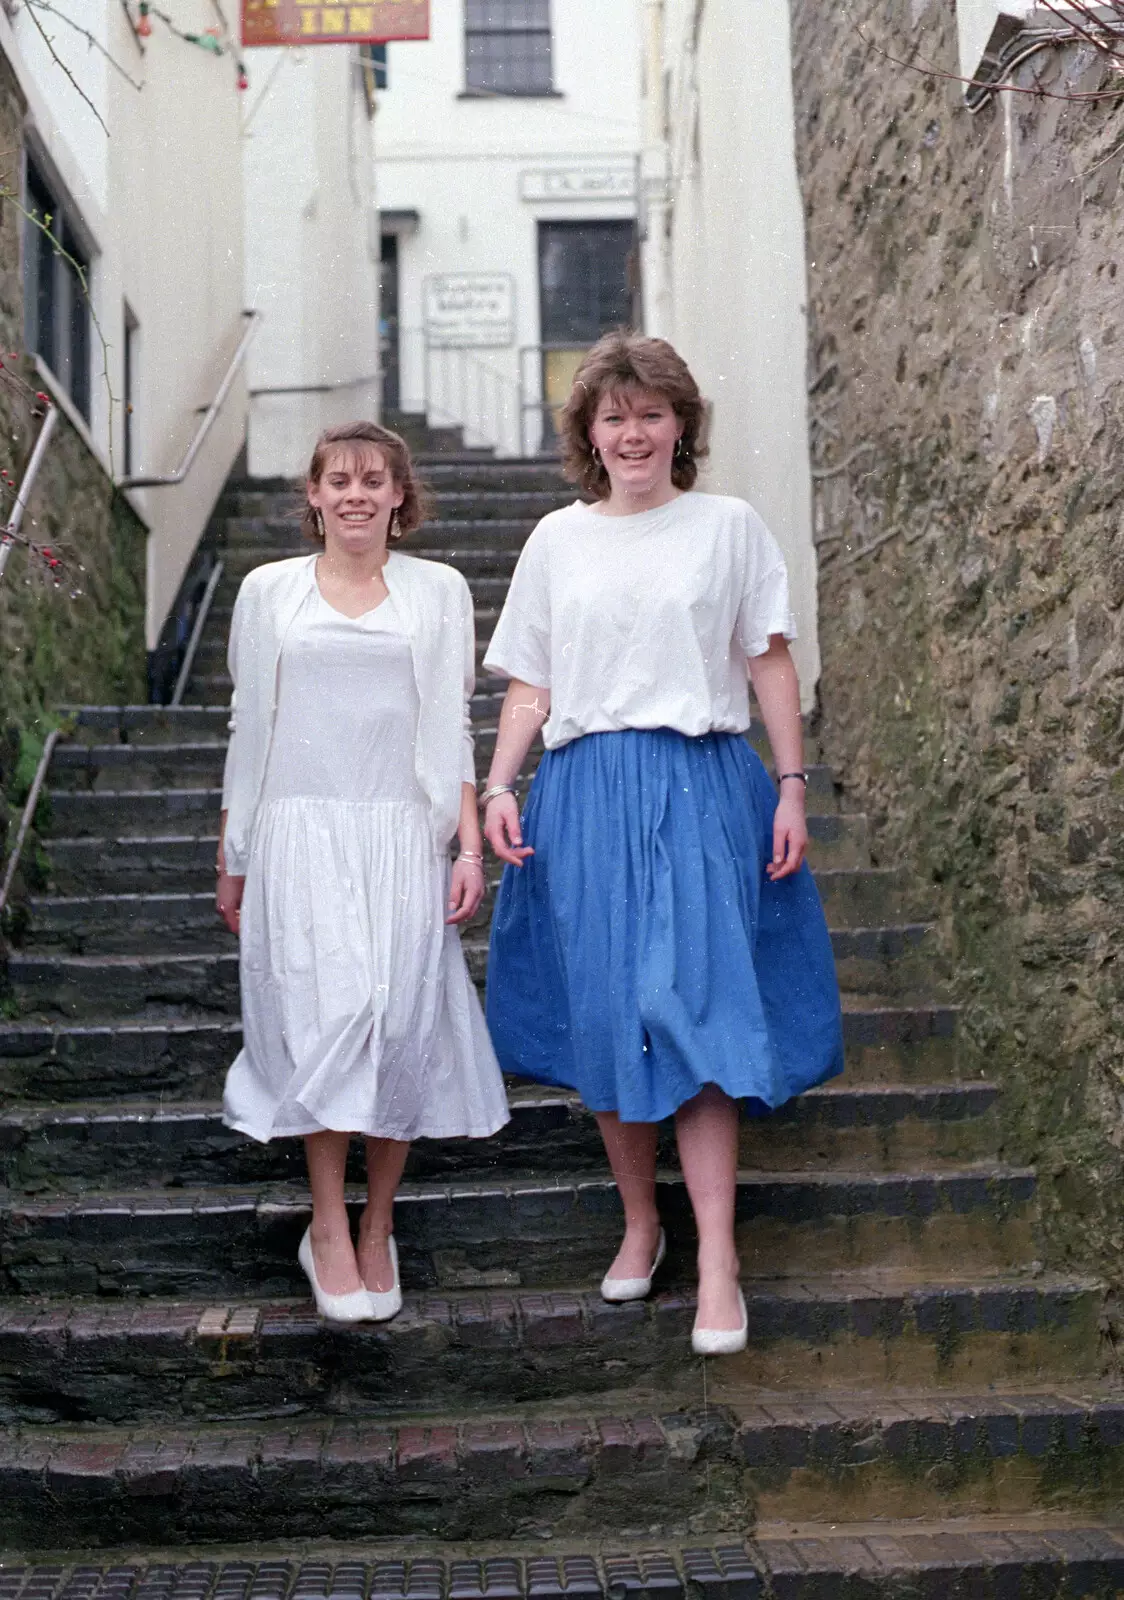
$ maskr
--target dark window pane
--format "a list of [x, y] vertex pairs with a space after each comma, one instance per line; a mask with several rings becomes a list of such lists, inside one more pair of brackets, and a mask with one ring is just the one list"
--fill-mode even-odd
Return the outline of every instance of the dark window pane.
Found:
[[630, 221], [599, 223], [540, 223], [540, 292], [543, 342], [550, 345], [590, 345], [611, 328], [631, 322], [632, 294], [629, 278], [629, 262], [635, 227]]
[[498, 93], [549, 93], [552, 87], [552, 63], [549, 0], [466, 0], [466, 83], [468, 88]]
[[[31, 347], [44, 360], [88, 419], [90, 404], [90, 312], [81, 275], [88, 275], [88, 260], [65, 221], [64, 211], [39, 169], [29, 159], [27, 175], [27, 210], [40, 220], [26, 222], [25, 249], [27, 313], [27, 334]], [[82, 272], [60, 253], [60, 244]]]

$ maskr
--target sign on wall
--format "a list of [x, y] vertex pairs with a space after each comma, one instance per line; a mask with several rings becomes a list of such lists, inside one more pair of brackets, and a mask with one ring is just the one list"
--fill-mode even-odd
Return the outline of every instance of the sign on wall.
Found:
[[429, 39], [429, 0], [315, 0], [242, 0], [242, 42], [245, 47]]
[[424, 281], [424, 319], [427, 343], [437, 348], [510, 346], [515, 340], [514, 281], [510, 274], [469, 272], [428, 276]]
[[636, 196], [635, 166], [630, 166], [607, 167], [553, 168], [525, 171], [521, 174], [520, 189], [522, 200], [529, 202], [612, 200], [630, 200]]

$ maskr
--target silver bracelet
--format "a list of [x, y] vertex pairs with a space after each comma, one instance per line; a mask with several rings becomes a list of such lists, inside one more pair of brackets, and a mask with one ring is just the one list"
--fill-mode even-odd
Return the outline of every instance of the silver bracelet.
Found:
[[505, 794], [517, 794], [514, 786], [510, 784], [496, 784], [486, 788], [481, 795], [478, 803], [481, 808], [485, 808], [491, 800]]
[[456, 859], [478, 864], [483, 868], [484, 862], [484, 857], [482, 853], [461, 850]]

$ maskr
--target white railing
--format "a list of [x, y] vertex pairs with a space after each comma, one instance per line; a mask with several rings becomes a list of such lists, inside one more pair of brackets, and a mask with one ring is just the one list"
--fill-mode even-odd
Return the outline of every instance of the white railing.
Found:
[[424, 414], [430, 425], [462, 429], [466, 449], [491, 449], [503, 454], [525, 454], [523, 431], [525, 397], [520, 381], [484, 360], [475, 348], [432, 344], [423, 329], [399, 329], [400, 410]]

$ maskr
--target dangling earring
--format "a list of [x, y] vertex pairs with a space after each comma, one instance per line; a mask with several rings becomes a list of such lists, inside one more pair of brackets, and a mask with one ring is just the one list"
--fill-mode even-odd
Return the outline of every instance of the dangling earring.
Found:
[[677, 439], [674, 454], [675, 459], [681, 459], [687, 454], [687, 450], [684, 444], [683, 436], [681, 434]]
[[395, 541], [401, 538], [402, 534], [399, 525], [399, 512], [396, 506], [392, 511], [389, 526], [388, 535], [390, 540]]
[[314, 513], [318, 536], [321, 541], [326, 543], [325, 525], [321, 509], [315, 506]]
[[603, 465], [602, 458], [599, 450], [596, 446], [592, 446], [592, 458], [596, 466], [600, 469]]

